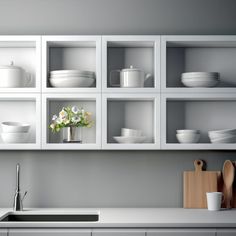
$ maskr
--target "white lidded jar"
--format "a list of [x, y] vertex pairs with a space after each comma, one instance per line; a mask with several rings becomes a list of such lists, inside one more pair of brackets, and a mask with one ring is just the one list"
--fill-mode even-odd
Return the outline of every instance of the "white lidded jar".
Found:
[[25, 72], [26, 71], [22, 68], [17, 66], [16, 67], [12, 61], [10, 65], [4, 65], [0, 66], [0, 87], [3, 88], [9, 88], [26, 87], [31, 81], [31, 76]]
[[[124, 88], [139, 88], [144, 87], [144, 82], [152, 76], [151, 74], [146, 74], [141, 70], [137, 68], [135, 68], [131, 65], [129, 68], [118, 70], [111, 71], [110, 78], [110, 85], [113, 86], [117, 87], [118, 86]], [[120, 83], [118, 84], [114, 84], [112, 81], [112, 77], [114, 73], [119, 73], [120, 81]]]

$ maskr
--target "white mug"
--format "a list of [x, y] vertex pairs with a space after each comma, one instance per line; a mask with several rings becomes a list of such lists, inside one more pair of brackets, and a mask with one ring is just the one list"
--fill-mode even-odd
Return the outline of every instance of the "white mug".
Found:
[[206, 193], [207, 197], [207, 202], [208, 210], [211, 211], [219, 211], [221, 209], [222, 197], [223, 196], [222, 192], [208, 192]]

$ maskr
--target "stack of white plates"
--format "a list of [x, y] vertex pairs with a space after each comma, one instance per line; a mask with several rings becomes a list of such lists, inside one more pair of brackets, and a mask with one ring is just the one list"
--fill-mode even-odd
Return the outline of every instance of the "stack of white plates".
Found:
[[76, 87], [90, 87], [94, 85], [95, 83], [95, 73], [90, 71], [70, 70], [56, 70], [50, 72], [50, 82], [53, 87], [71, 88]]
[[190, 87], [212, 87], [216, 86], [219, 82], [220, 80], [220, 76], [218, 72], [189, 72], [185, 73], [182, 73], [181, 76], [181, 81], [185, 86]]
[[197, 143], [199, 141], [200, 137], [200, 132], [199, 130], [195, 130], [185, 129], [183, 130], [176, 130], [177, 134], [176, 133], [176, 137], [180, 144], [181, 143]]
[[225, 130], [221, 130], [209, 131], [208, 134], [209, 137], [211, 142], [214, 143], [236, 143], [236, 129], [223, 129]]

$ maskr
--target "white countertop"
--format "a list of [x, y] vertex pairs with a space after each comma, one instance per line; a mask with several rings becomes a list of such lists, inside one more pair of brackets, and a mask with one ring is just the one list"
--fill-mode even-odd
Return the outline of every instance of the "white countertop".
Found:
[[51, 209], [47, 208], [33, 209], [27, 209], [22, 212], [13, 212], [12, 209], [1, 209], [0, 210], [0, 220], [8, 214], [64, 214], [95, 213], [99, 213], [99, 222], [0, 222], [0, 228], [16, 228], [27, 227], [34, 228], [41, 227], [39, 228], [48, 227], [60, 227], [67, 228], [65, 227], [94, 228], [136, 228], [147, 228], [187, 227], [218, 228], [227, 227], [231, 228], [236, 226], [236, 209], [228, 210], [223, 210], [216, 212], [211, 212], [205, 209], [194, 209], [172, 208], [102, 208], [98, 209], [94, 208], [69, 208], [67, 209], [63, 208]]

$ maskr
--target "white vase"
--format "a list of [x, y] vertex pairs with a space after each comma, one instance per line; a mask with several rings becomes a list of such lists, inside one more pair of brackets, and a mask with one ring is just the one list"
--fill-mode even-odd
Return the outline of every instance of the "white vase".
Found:
[[63, 128], [63, 142], [66, 143], [82, 143], [82, 127], [68, 126], [70, 127], [67, 127]]

